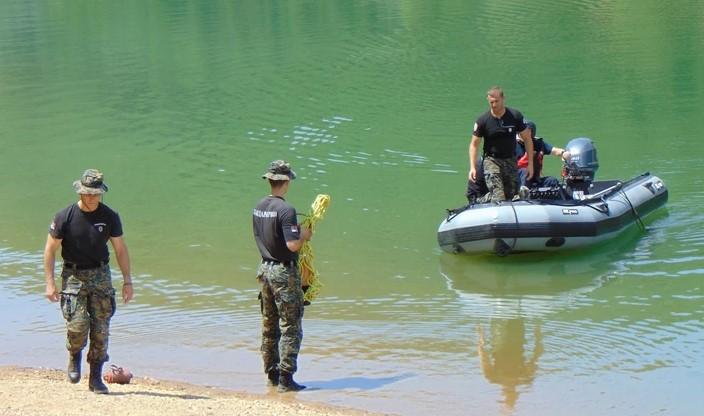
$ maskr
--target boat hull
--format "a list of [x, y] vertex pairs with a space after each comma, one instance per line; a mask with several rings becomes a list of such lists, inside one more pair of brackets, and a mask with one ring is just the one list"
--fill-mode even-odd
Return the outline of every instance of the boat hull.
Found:
[[501, 255], [522, 251], [544, 251], [574, 249], [601, 243], [617, 237], [627, 228], [637, 222], [664, 205], [668, 198], [668, 191], [661, 178], [645, 173], [625, 183], [614, 181], [595, 182], [595, 189], [604, 189], [584, 200], [535, 200], [508, 202], [497, 204], [479, 204], [467, 207], [460, 212], [450, 214], [438, 227], [438, 242], [442, 250], [453, 253], [495, 253]]

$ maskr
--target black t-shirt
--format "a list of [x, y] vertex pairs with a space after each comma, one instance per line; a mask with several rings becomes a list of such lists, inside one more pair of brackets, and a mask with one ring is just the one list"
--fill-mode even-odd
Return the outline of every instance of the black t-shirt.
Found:
[[282, 198], [273, 196], [267, 196], [258, 202], [253, 212], [253, 231], [255, 240], [261, 255], [263, 259], [275, 260], [281, 262], [296, 261], [299, 255], [295, 252], [291, 252], [287, 247], [286, 242], [300, 239], [300, 230], [297, 223], [296, 213], [295, 209]]
[[484, 138], [483, 154], [498, 158], [510, 158], [515, 156], [515, 135], [520, 132], [526, 129], [525, 121], [521, 112], [506, 106], [504, 114], [501, 118], [496, 118], [488, 111], [480, 116], [475, 123], [472, 135]]
[[61, 254], [64, 261], [80, 265], [94, 265], [103, 262], [109, 262], [109, 253], [107, 245], [109, 238], [122, 236], [123, 230], [119, 215], [101, 202], [94, 212], [84, 212], [75, 203], [57, 213], [50, 227], [49, 232], [52, 237], [62, 240], [62, 250]]

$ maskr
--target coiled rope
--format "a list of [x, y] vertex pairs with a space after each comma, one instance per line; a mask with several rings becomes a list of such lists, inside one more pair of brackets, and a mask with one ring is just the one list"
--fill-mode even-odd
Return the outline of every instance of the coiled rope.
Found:
[[[303, 286], [309, 287], [304, 296], [305, 300], [310, 302], [318, 295], [322, 286], [318, 277], [318, 274], [313, 264], [314, 257], [311, 245], [309, 241], [305, 241], [299, 251], [298, 267], [301, 275]], [[325, 194], [318, 194], [311, 206], [311, 210], [309, 214], [302, 223], [302, 226], [313, 230], [314, 226], [321, 220], [325, 213], [330, 202], [330, 196]]]

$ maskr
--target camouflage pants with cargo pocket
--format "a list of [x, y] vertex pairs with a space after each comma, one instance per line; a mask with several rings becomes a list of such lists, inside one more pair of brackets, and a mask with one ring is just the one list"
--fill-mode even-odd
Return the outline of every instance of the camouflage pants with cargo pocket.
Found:
[[268, 372], [278, 366], [281, 372], [293, 374], [297, 369], [297, 360], [303, 335], [302, 326], [302, 321], [304, 309], [303, 302], [303, 293], [300, 276], [295, 265], [291, 267], [282, 264], [262, 263], [259, 267], [257, 273], [257, 279], [260, 285], [260, 297], [262, 317], [262, 340], [261, 349], [264, 365], [264, 371]]
[[514, 157], [502, 159], [489, 156], [485, 156], [483, 162], [483, 166], [486, 185], [489, 193], [476, 202], [496, 202], [510, 200], [518, 193], [518, 179], [517, 164]]
[[64, 267], [62, 274], [61, 308], [67, 326], [67, 339], [66, 344], [69, 354], [74, 354], [82, 350], [90, 338], [90, 343], [87, 361], [91, 363], [101, 363], [109, 360], [108, 351], [109, 323], [116, 309], [115, 300], [115, 292], [112, 286], [109, 264], [99, 268], [86, 270], [77, 270]]

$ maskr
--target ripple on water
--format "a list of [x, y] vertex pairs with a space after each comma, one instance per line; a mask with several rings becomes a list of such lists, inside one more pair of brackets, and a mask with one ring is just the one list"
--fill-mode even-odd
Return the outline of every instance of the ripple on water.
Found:
[[362, 135], [366, 136], [375, 134], [371, 129], [358, 126], [354, 118], [347, 116], [324, 117], [318, 122], [301, 123], [291, 128], [265, 128], [248, 130], [247, 135], [249, 141], [256, 142], [262, 147], [287, 145], [300, 161], [296, 168], [297, 172], [301, 178], [323, 178], [334, 165], [343, 165], [362, 168], [369, 167], [404, 167], [414, 169], [419, 168], [438, 173], [458, 173], [451, 166], [441, 161], [432, 161], [426, 156], [416, 152], [393, 148], [381, 148], [375, 151], [360, 148], [361, 140], [355, 136]]
[[552, 352], [543, 360], [542, 365], [558, 370], [565, 369], [564, 363], [568, 363], [570, 371], [583, 375], [597, 373], [601, 371], [636, 372], [672, 366], [680, 366], [689, 362], [695, 362], [702, 351], [699, 344], [702, 340], [701, 332], [704, 327], [701, 323], [694, 320], [673, 324], [650, 322], [634, 322], [628, 319], [611, 319], [599, 322], [591, 320], [567, 321], [549, 321], [544, 324], [544, 333], [546, 337], [546, 349]]

